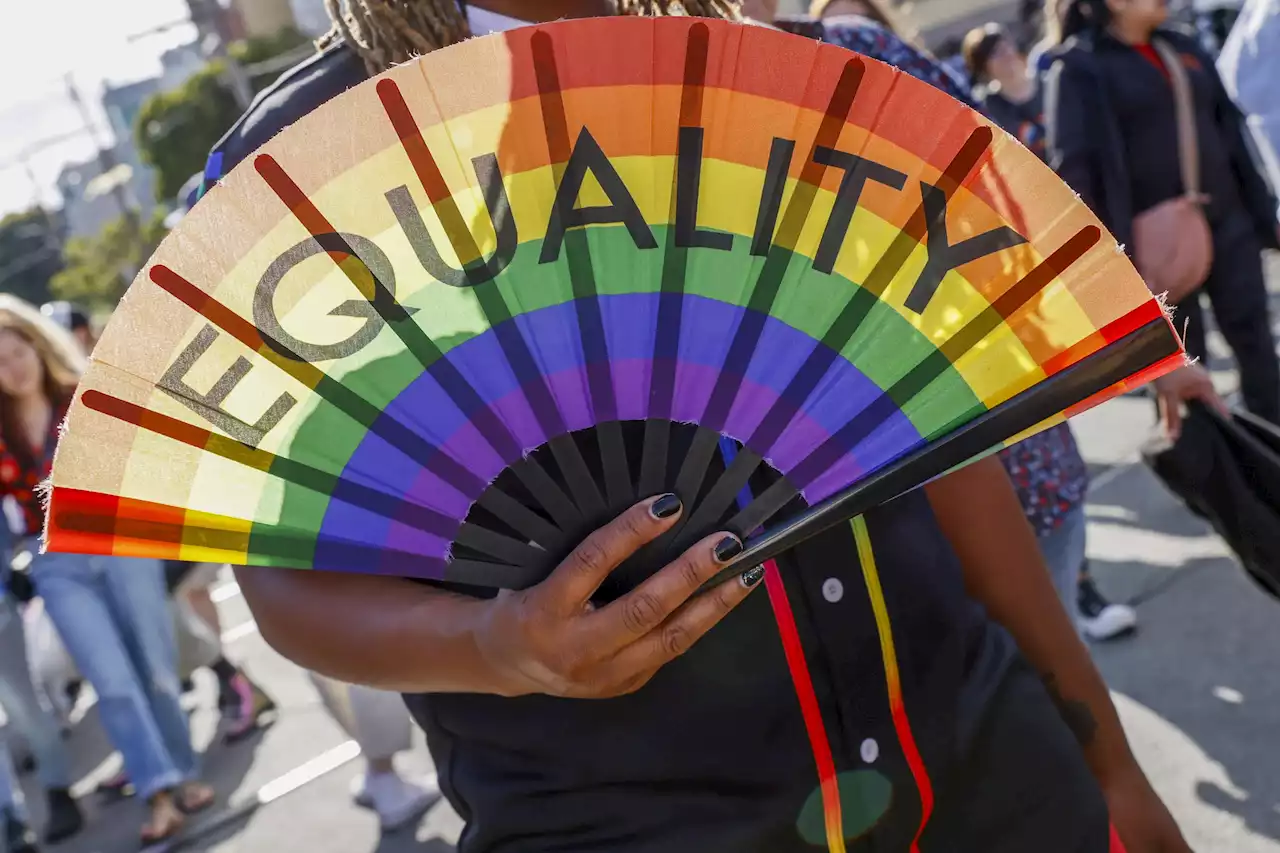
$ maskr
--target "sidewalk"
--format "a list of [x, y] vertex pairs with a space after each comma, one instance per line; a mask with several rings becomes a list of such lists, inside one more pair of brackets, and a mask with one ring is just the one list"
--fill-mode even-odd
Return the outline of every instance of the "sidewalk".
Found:
[[1280, 647], [1280, 605], [1255, 588], [1214, 533], [1173, 498], [1133, 453], [1141, 427], [1153, 419], [1151, 402], [1126, 398], [1081, 417], [1077, 430], [1096, 475], [1088, 506], [1091, 568], [1101, 587], [1111, 598], [1136, 604], [1141, 631], [1133, 638], [1093, 647], [1095, 660], [1111, 689], [1137, 756], [1196, 851], [1215, 853], [1280, 853], [1280, 671], [1273, 652]]

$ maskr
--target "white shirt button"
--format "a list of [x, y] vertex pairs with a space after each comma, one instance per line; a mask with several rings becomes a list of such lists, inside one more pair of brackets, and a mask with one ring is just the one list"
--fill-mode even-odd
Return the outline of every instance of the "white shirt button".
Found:
[[833, 577], [825, 580], [822, 586], [822, 593], [825, 600], [830, 603], [837, 603], [842, 599], [844, 591], [842, 582], [838, 579]]
[[861, 743], [860, 752], [863, 761], [868, 764], [874, 763], [877, 759], [879, 755], [879, 749], [877, 741], [871, 738], [867, 738]]

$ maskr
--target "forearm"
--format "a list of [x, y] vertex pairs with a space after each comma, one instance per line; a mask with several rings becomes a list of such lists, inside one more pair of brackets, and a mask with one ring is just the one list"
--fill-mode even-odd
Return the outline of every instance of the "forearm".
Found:
[[237, 567], [236, 578], [265, 640], [282, 655], [305, 668], [339, 680], [399, 692], [502, 692], [498, 679], [479, 652], [473, 636], [485, 613], [486, 602], [395, 578], [275, 568]]
[[1023, 654], [1041, 674], [1062, 714], [1081, 744], [1094, 773], [1101, 780], [1133, 765], [1134, 761], [1110, 695], [1055, 590], [1032, 530], [999, 458], [990, 457], [927, 486], [939, 523], [962, 564], [969, 593], [986, 607], [990, 615], [1013, 635]]

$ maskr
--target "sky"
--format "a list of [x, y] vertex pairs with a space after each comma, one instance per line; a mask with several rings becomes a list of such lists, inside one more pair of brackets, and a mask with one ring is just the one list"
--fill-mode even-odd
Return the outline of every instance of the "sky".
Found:
[[188, 24], [131, 42], [129, 36], [161, 25], [184, 20], [188, 13], [183, 0], [11, 0], [5, 3], [6, 27], [0, 41], [0, 214], [31, 207], [38, 200], [47, 205], [57, 205], [58, 197], [52, 183], [63, 163], [87, 161], [96, 151], [91, 137], [82, 133], [58, 144], [44, 145], [28, 159], [36, 184], [15, 161], [18, 155], [51, 137], [76, 131], [83, 124], [67, 93], [65, 78], [69, 73], [92, 112], [100, 140], [110, 143], [110, 129], [98, 105], [104, 81], [119, 84], [154, 76], [160, 72], [158, 57], [163, 50], [193, 40], [196, 30]]

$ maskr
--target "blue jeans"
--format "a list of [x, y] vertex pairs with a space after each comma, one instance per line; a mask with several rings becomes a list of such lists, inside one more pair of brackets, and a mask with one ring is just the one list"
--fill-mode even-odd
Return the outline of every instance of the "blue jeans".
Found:
[[[5, 813], [25, 823], [28, 819], [23, 793], [17, 778], [8, 744], [0, 740], [0, 813]], [[5, 839], [0, 836], [0, 850], [4, 849]]]
[[1078, 625], [1078, 597], [1077, 593], [1079, 574], [1085, 563], [1087, 546], [1087, 522], [1084, 507], [1080, 506], [1071, 512], [1053, 532], [1039, 539], [1040, 550], [1049, 569], [1055, 587], [1065, 608], [1073, 623]]
[[33, 581], [73, 660], [97, 693], [99, 717], [111, 743], [122, 753], [126, 772], [144, 800], [193, 778], [198, 767], [186, 717], [181, 708], [175, 636], [160, 561], [52, 553], [35, 556], [31, 570]]
[[[0, 702], [13, 728], [25, 737], [37, 762], [39, 781], [45, 789], [65, 789], [71, 786], [70, 760], [54, 720], [39, 702], [28, 666], [23, 620], [12, 601], [6, 594], [0, 593]], [[4, 779], [0, 777], [0, 807], [10, 804], [14, 798], [5, 791]]]

